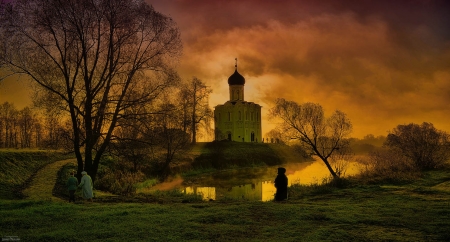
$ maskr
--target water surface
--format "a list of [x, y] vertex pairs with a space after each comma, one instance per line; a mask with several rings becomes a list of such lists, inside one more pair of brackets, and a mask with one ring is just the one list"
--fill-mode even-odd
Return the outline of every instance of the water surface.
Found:
[[[187, 194], [196, 194], [201, 195], [204, 200], [235, 199], [265, 201], [269, 201], [273, 200], [276, 190], [273, 182], [277, 174], [278, 165], [273, 167], [257, 168], [244, 168], [240, 169], [223, 171], [194, 178], [186, 180], [179, 179], [168, 183], [159, 184], [153, 189], [163, 190], [178, 189]], [[283, 165], [286, 169], [286, 174], [288, 178], [288, 186], [295, 184], [303, 184], [305, 185], [321, 183], [326, 178], [330, 177], [330, 173], [322, 161], [317, 160], [310, 162], [294, 163]], [[346, 171], [345, 175], [353, 175], [359, 173], [359, 165], [355, 162], [350, 162]]]

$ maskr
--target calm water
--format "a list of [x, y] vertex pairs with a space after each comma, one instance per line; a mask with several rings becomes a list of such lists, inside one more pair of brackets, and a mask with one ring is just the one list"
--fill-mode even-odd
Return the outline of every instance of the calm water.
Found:
[[[277, 166], [266, 168], [247, 168], [220, 172], [200, 177], [190, 180], [185, 180], [179, 179], [171, 182], [159, 184], [151, 189], [154, 190], [163, 190], [178, 189], [187, 194], [197, 194], [202, 196], [204, 200], [216, 200], [229, 198], [238, 199], [249, 200], [268, 201], [273, 200], [276, 190], [273, 182], [277, 174]], [[288, 179], [288, 186], [295, 184], [302, 184], [321, 183], [323, 179], [329, 177], [330, 173], [322, 161], [316, 161], [310, 162], [296, 163], [284, 165]], [[357, 162], [350, 162], [345, 175], [353, 175], [359, 173], [359, 167]]]

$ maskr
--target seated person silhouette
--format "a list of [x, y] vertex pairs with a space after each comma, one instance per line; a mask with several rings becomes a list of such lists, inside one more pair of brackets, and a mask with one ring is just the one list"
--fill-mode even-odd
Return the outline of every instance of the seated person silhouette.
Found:
[[279, 167], [278, 170], [278, 174], [275, 180], [274, 184], [276, 188], [275, 200], [278, 201], [282, 201], [287, 199], [287, 193], [288, 179], [286, 175], [285, 176], [286, 169], [282, 167]]

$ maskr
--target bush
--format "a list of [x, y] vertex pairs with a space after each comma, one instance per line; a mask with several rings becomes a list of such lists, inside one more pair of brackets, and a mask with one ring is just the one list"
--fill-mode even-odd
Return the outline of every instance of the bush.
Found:
[[359, 162], [365, 166], [360, 175], [362, 177], [367, 179], [374, 180], [378, 181], [383, 180], [395, 182], [407, 180], [417, 177], [419, 170], [411, 159], [405, 156], [400, 153], [390, 149], [381, 149], [370, 153], [366, 159], [360, 159]]
[[442, 167], [447, 162], [450, 157], [450, 150], [449, 148], [450, 140], [449, 136], [446, 132], [436, 129], [433, 124], [424, 122], [420, 125], [411, 123], [407, 125], [399, 125], [388, 135], [384, 145], [395, 152], [399, 153], [413, 161], [415, 166], [421, 170], [428, 170]]
[[313, 183], [308, 185], [296, 184], [293, 185], [288, 188], [288, 197], [296, 199], [299, 199], [307, 195], [321, 195], [333, 193], [336, 189], [340, 188], [344, 188], [350, 185], [349, 179], [341, 178], [334, 179], [331, 177], [327, 178], [324, 178], [321, 183]]
[[132, 172], [116, 170], [114, 171], [109, 168], [104, 168], [99, 172], [97, 181], [94, 184], [97, 189], [112, 192], [110, 193], [121, 195], [132, 195], [136, 193], [136, 188], [135, 184], [143, 181], [145, 177], [142, 172]]

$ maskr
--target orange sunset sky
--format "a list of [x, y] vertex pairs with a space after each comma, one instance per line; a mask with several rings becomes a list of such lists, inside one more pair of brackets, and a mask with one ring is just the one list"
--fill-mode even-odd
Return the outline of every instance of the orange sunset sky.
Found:
[[[324, 107], [326, 115], [337, 109], [347, 113], [353, 124], [352, 136], [360, 138], [367, 134], [384, 135], [399, 124], [430, 122], [440, 129], [450, 132], [450, 1], [442, 0], [347, 0], [343, 1], [331, 0], [180, 0], [146, 0], [157, 10], [174, 19], [180, 30], [183, 43], [183, 54], [177, 68], [182, 79], [189, 79], [195, 76], [207, 83], [213, 90], [210, 100], [211, 108], [228, 100], [228, 78], [234, 71], [234, 58], [238, 58], [238, 71], [246, 78], [245, 99], [263, 106], [263, 135], [275, 126], [265, 118], [273, 100], [279, 97], [300, 102], [316, 102]], [[10, 78], [0, 83], [0, 104], [6, 101], [13, 102], [18, 109], [31, 104], [26, 85], [14, 78]]]

